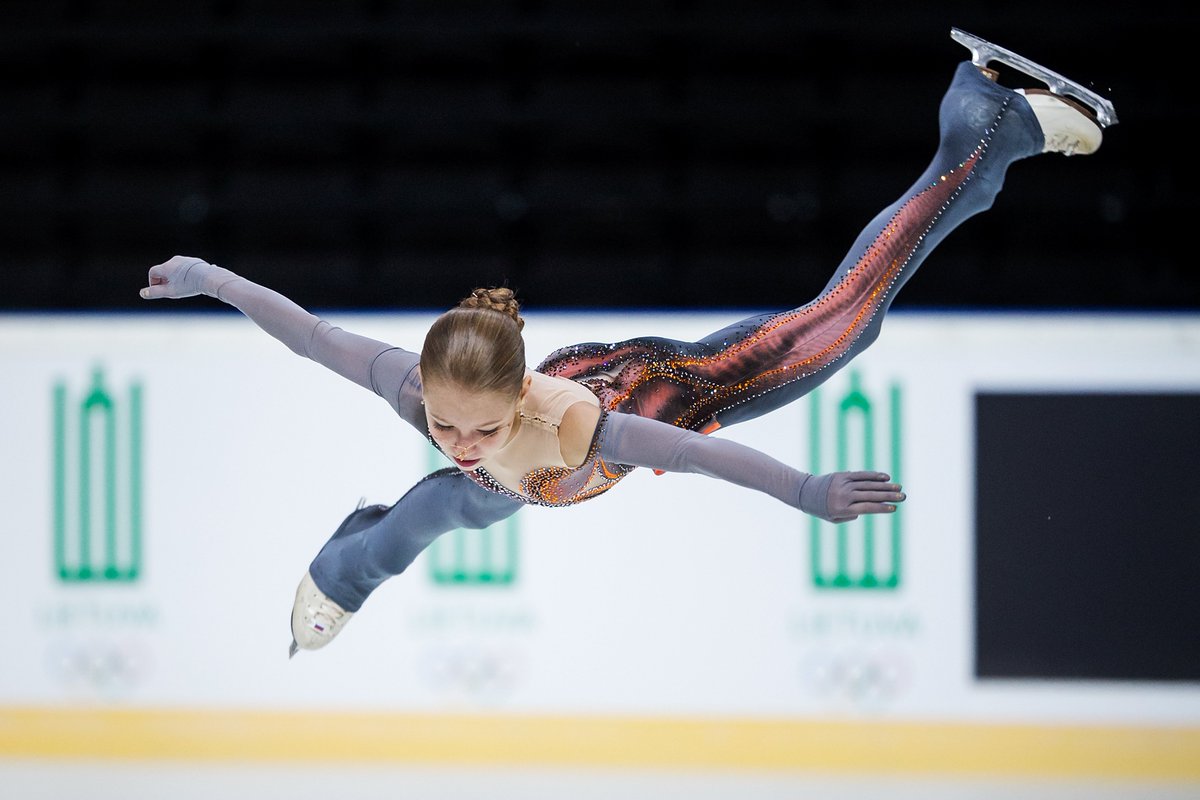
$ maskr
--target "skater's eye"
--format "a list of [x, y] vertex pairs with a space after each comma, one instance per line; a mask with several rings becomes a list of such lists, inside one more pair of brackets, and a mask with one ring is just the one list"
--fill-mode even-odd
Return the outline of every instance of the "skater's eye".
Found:
[[485, 436], [489, 436], [497, 432], [500, 428], [494, 428], [487, 430], [481, 429], [477, 429], [477, 432]]

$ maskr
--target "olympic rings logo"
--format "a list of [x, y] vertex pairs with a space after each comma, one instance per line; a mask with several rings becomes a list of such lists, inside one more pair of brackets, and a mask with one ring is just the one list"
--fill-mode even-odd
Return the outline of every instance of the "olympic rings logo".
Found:
[[426, 685], [439, 694], [475, 701], [496, 701], [511, 695], [522, 681], [525, 671], [525, 659], [511, 650], [469, 645], [432, 647], [423, 654], [419, 663], [419, 671]]
[[45, 663], [47, 672], [53, 680], [69, 691], [81, 692], [88, 695], [109, 697], [126, 694], [140, 686], [149, 674], [151, 661], [148, 648], [133, 640], [62, 640], [52, 641], [46, 648]]
[[911, 683], [912, 670], [910, 657], [893, 650], [871, 651], [814, 652], [804, 659], [801, 666], [802, 681], [811, 692], [821, 698], [844, 702], [863, 707], [875, 707], [895, 699], [907, 691]]

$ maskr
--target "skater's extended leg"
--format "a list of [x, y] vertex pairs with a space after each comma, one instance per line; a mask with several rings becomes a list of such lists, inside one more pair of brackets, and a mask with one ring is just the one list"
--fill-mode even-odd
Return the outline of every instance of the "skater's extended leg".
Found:
[[481, 529], [510, 516], [522, 506], [522, 502], [482, 489], [457, 468], [445, 468], [422, 479], [391, 507], [370, 506], [351, 513], [312, 562], [298, 590], [292, 622], [295, 649], [317, 649], [330, 641], [354, 612], [358, 611], [371, 592], [387, 579], [404, 571], [420, 552], [441, 534], [458, 528]]
[[755, 417], [786, 404], [812, 390], [876, 339], [884, 316], [896, 294], [940, 241], [966, 219], [989, 208], [1002, 188], [1008, 167], [1016, 161], [1045, 151], [1047, 142], [1040, 116], [1022, 93], [1000, 86], [974, 64], [960, 63], [939, 108], [939, 145], [933, 160], [909, 190], [865, 226], [820, 295], [804, 307], [748, 318], [691, 344], [656, 338], [640, 338], [613, 345], [580, 345], [555, 352], [539, 369], [588, 383], [608, 408], [649, 416], [693, 429], [709, 430]]
[[748, 319], [706, 337], [700, 343], [722, 348], [722, 370], [733, 378], [739, 373], [752, 376], [729, 405], [716, 414], [724, 426], [761, 415], [808, 393], [876, 339], [886, 313], [899, 291], [939, 243], [968, 218], [989, 208], [1002, 188], [1008, 167], [1018, 160], [1042, 152], [1043, 136], [1028, 103], [1018, 94], [991, 81], [970, 63], [961, 63], [939, 109], [940, 140], [934, 158], [912, 186], [864, 227], [819, 296], [807, 305], [787, 312]]
[[447, 468], [431, 474], [416, 484], [390, 508], [378, 510], [376, 519], [366, 526], [350, 532], [341, 531], [325, 545], [311, 564], [310, 571], [317, 585], [347, 611], [357, 611], [370, 593], [385, 580], [404, 571], [417, 555], [441, 534], [458, 528], [482, 529], [513, 514], [522, 506], [521, 502], [484, 490], [456, 468]]

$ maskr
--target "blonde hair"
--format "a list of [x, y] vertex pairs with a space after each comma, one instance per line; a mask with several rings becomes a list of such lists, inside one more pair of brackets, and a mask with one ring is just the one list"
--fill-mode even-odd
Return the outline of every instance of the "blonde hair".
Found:
[[495, 392], [515, 397], [520, 393], [526, 369], [524, 342], [521, 333], [524, 323], [519, 313], [520, 308], [512, 290], [505, 288], [477, 288], [454, 308], [444, 313], [434, 322], [426, 336], [420, 359], [422, 379], [426, 382], [447, 382], [471, 392]]

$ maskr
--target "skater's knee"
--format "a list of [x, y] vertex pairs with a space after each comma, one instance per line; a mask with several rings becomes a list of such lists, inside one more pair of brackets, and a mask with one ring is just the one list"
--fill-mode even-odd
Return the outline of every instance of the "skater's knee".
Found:
[[859, 336], [855, 341], [848, 355], [852, 357], [860, 353], [871, 345], [879, 338], [881, 331], [883, 319], [883, 314], [877, 314], [862, 331]]
[[457, 508], [454, 517], [453, 527], [468, 529], [484, 529], [498, 521], [511, 515], [521, 505], [514, 501], [509, 501], [499, 496], [480, 495], [469, 499]]
[[465, 507], [456, 514], [452, 522], [453, 527], [468, 529], [482, 529], [488, 527], [492, 521], [488, 515], [484, 514], [482, 509], [471, 507]]

